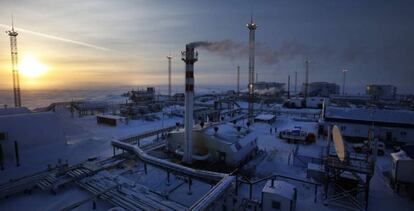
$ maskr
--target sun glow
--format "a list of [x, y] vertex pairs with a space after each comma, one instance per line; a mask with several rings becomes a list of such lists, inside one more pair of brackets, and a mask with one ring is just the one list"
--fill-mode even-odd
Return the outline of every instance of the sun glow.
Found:
[[46, 73], [47, 71], [47, 66], [46, 66], [40, 62], [39, 61], [38, 59], [31, 55], [25, 55], [19, 63], [19, 72], [23, 75], [30, 78], [35, 78], [40, 76]]

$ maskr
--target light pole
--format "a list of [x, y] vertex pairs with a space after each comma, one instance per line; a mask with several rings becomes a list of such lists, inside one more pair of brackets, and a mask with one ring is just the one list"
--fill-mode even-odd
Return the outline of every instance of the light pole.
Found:
[[343, 74], [343, 79], [342, 90], [342, 94], [345, 95], [345, 86], [346, 76], [346, 72], [348, 72], [348, 70], [346, 69], [344, 69], [342, 70]]

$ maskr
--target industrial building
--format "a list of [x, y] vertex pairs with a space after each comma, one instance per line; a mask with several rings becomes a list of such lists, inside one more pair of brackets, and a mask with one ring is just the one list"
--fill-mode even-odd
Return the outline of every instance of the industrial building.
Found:
[[[317, 96], [318, 97], [328, 97], [333, 94], [339, 94], [340, 86], [334, 83], [322, 82], [313, 82], [308, 84], [308, 96], [313, 97]], [[305, 83], [302, 87], [302, 92], [305, 92], [305, 87], [306, 89]]]
[[371, 85], [367, 85], [366, 88], [366, 94], [372, 96], [374, 100], [395, 100], [396, 98], [397, 93], [397, 89], [395, 86], [391, 85], [377, 85], [373, 84]]
[[414, 112], [406, 110], [393, 110], [370, 108], [359, 108], [341, 107], [327, 106], [324, 111], [325, 127], [332, 125], [337, 125], [341, 130], [344, 137], [357, 140], [367, 140], [369, 132], [373, 127], [375, 136], [387, 144], [400, 143], [398, 142], [409, 143], [414, 143], [413, 136], [414, 138]]
[[[192, 130], [192, 142], [193, 150], [192, 161], [199, 161], [220, 162], [223, 164], [236, 167], [246, 162], [250, 159], [253, 158], [257, 150], [257, 137], [252, 133], [248, 133], [246, 129], [242, 128], [239, 131], [237, 127], [229, 123], [205, 128], [198, 125]], [[168, 150], [175, 153], [179, 156], [183, 156], [184, 136], [184, 129], [177, 131], [173, 131], [168, 134], [167, 140]]]

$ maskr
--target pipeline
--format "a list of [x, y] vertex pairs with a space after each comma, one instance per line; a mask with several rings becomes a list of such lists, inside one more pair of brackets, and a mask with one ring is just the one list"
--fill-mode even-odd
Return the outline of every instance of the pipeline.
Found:
[[229, 175], [221, 173], [195, 169], [177, 164], [161, 159], [151, 156], [146, 153], [141, 149], [137, 146], [126, 143], [119, 141], [112, 141], [112, 146], [132, 152], [136, 154], [141, 160], [145, 162], [162, 168], [167, 169], [173, 172], [181, 173], [187, 175], [197, 178], [205, 179], [209, 180], [218, 181], [222, 180], [225, 177]]
[[[204, 155], [199, 155], [193, 154], [192, 157], [194, 160], [203, 161], [208, 160], [210, 156], [210, 154], [208, 153]], [[177, 154], [183, 156], [184, 152], [182, 150], [176, 149], [175, 152]]]
[[126, 143], [119, 141], [112, 141], [112, 146], [126, 150], [135, 153], [141, 160], [145, 162], [171, 171], [180, 173], [188, 175], [196, 178], [207, 179], [207, 180], [220, 181], [211, 189], [200, 199], [192, 206], [191, 205], [190, 210], [205, 210], [213, 202], [218, 199], [223, 192], [230, 186], [235, 179], [235, 177], [228, 174], [221, 173], [195, 169], [187, 167], [166, 161], [149, 155], [137, 146]]
[[215, 201], [222, 195], [223, 191], [227, 189], [232, 183], [235, 179], [235, 176], [227, 176], [224, 178], [211, 189], [200, 199], [188, 209], [194, 211], [202, 210], [206, 210], [210, 204], [211, 204]]

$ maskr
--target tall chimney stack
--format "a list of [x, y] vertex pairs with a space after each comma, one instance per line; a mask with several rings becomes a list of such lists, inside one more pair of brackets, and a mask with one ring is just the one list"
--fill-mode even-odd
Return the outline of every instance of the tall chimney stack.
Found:
[[255, 31], [257, 27], [256, 23], [253, 21], [253, 17], [251, 17], [250, 24], [249, 22], [246, 26], [249, 30], [249, 78], [248, 91], [249, 95], [248, 112], [249, 121], [253, 123], [254, 98], [254, 85], [255, 79], [254, 81], [255, 75], [254, 71], [255, 55]]
[[185, 128], [184, 141], [185, 141], [184, 146], [183, 162], [190, 164], [192, 163], [193, 146], [192, 141], [193, 117], [193, 109], [194, 87], [194, 64], [198, 59], [198, 52], [194, 51], [195, 46], [187, 43], [186, 47], [186, 51], [182, 51], [182, 60], [186, 63], [185, 76], [185, 120], [184, 124]]

